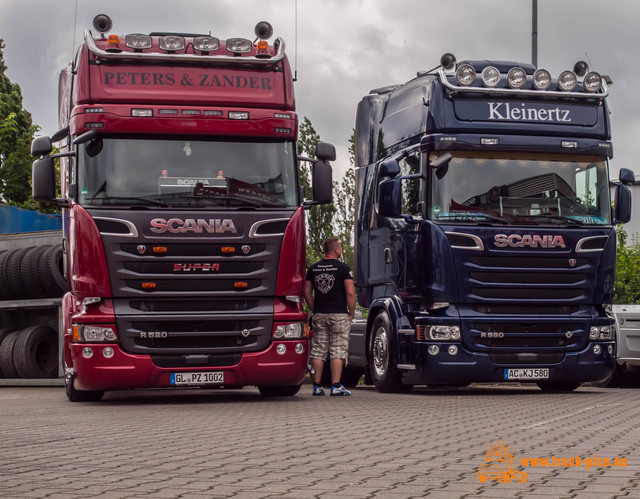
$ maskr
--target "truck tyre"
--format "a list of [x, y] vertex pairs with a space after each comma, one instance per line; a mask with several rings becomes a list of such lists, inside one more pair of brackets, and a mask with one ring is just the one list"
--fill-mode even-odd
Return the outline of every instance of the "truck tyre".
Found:
[[541, 390], [545, 392], [569, 392], [575, 390], [582, 384], [578, 382], [553, 382], [545, 381], [543, 382], [538, 382], [536, 383]]
[[23, 258], [26, 253], [30, 248], [21, 248], [9, 252], [5, 261], [5, 276], [10, 298], [15, 299], [24, 299], [28, 297], [28, 291], [21, 277], [20, 270]]
[[76, 389], [74, 385], [75, 374], [66, 375], [66, 362], [65, 365], [65, 393], [69, 402], [96, 402], [101, 400], [104, 394], [104, 391], [88, 391]]
[[599, 387], [605, 387], [614, 388], [623, 387], [627, 385], [631, 377], [624, 369], [623, 367], [615, 362], [611, 374], [606, 378], [602, 380], [598, 381], [592, 382], [593, 385]]
[[43, 253], [49, 249], [51, 245], [44, 245], [31, 247], [25, 254], [21, 262], [20, 271], [21, 279], [25, 286], [29, 298], [35, 299], [47, 297], [47, 293], [41, 281], [38, 269], [39, 265], [39, 261]]
[[[9, 328], [3, 328], [1, 329], [0, 330], [0, 345], [1, 345], [5, 337], [10, 333], [14, 331], [13, 329]], [[0, 378], [4, 377], [3, 376], [2, 370], [0, 366]]]
[[63, 254], [61, 245], [54, 245], [42, 254], [38, 266], [41, 283], [46, 290], [48, 296], [56, 298], [60, 297], [69, 289], [63, 273]]
[[394, 362], [395, 354], [395, 346], [392, 337], [392, 331], [390, 321], [386, 312], [381, 312], [376, 317], [373, 322], [370, 339], [370, 344], [368, 361], [374, 383], [379, 392], [386, 393], [391, 393], [410, 392], [414, 385], [406, 385], [401, 382], [401, 373], [397, 368]]
[[0, 300], [10, 299], [10, 293], [7, 279], [5, 275], [5, 261], [10, 251], [0, 251]]
[[[354, 388], [358, 383], [364, 371], [362, 368], [352, 368], [345, 366], [342, 371], [341, 378], [341, 384], [347, 388]], [[322, 386], [326, 388], [330, 387], [332, 383], [331, 382], [330, 363], [328, 359], [324, 365], [321, 380]]]
[[58, 367], [58, 336], [56, 331], [49, 327], [41, 325], [28, 327], [22, 331], [16, 340], [13, 350], [13, 356], [16, 369], [21, 378], [53, 378], [57, 377]]
[[293, 396], [297, 394], [301, 388], [301, 384], [297, 385], [273, 386], [258, 386], [261, 395], [268, 397], [280, 397]]
[[347, 366], [343, 369], [341, 377], [341, 383], [347, 388], [353, 388], [357, 386], [364, 371], [362, 368], [351, 368]]
[[14, 346], [20, 331], [12, 331], [5, 336], [0, 346], [0, 369], [2, 372], [4, 378], [18, 378], [19, 375], [14, 362], [13, 354]]

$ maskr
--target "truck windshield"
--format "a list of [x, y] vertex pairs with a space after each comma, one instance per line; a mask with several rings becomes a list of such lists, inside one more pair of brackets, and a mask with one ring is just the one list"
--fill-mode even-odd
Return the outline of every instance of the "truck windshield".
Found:
[[[602, 157], [503, 153], [478, 153], [456, 152], [448, 167], [432, 170], [430, 182], [431, 188], [430, 219], [437, 222], [507, 224], [528, 224], [601, 225], [610, 224], [611, 208], [607, 162]], [[432, 153], [430, 161], [438, 157]]]
[[294, 144], [289, 141], [212, 141], [180, 138], [166, 139], [115, 138], [103, 137], [79, 146], [78, 157], [78, 202], [85, 205], [116, 206], [146, 205], [195, 207], [200, 206], [222, 206], [285, 207], [299, 205]]

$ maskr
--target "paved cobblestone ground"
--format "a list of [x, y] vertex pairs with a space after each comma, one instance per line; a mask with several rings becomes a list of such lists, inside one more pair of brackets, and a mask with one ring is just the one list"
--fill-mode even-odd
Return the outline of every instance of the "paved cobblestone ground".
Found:
[[[68, 403], [62, 388], [0, 387], [0, 498], [143, 498], [372, 498], [479, 498], [522, 497], [587, 498], [640, 497], [640, 389], [603, 389], [587, 386], [568, 394], [546, 394], [533, 387], [477, 385], [461, 390], [416, 390], [409, 394], [381, 394], [368, 387], [356, 388], [351, 398], [311, 397], [308, 384], [295, 398], [265, 399], [254, 388], [232, 391], [207, 390], [108, 392], [101, 403]], [[512, 448], [517, 471], [528, 473], [527, 483], [478, 482], [476, 474], [489, 444], [502, 439]], [[523, 465], [522, 458], [548, 458], [549, 467]], [[626, 458], [626, 466], [604, 466], [603, 459]], [[552, 458], [565, 459], [565, 466], [553, 464]]]

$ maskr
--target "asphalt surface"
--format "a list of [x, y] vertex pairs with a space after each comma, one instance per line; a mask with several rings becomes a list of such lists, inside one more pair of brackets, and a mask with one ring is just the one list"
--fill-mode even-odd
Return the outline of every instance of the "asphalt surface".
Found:
[[[534, 386], [476, 385], [460, 390], [415, 389], [411, 394], [381, 394], [369, 387], [356, 387], [351, 397], [312, 397], [307, 384], [295, 398], [264, 399], [256, 389], [109, 392], [99, 403], [68, 403], [61, 387], [0, 387], [0, 496], [4, 498], [141, 498], [273, 498], [370, 498], [467, 497], [640, 498], [640, 389], [605, 389], [586, 386], [567, 394], [545, 394]], [[487, 447], [499, 449], [487, 465]], [[527, 460], [547, 457], [547, 466]]]

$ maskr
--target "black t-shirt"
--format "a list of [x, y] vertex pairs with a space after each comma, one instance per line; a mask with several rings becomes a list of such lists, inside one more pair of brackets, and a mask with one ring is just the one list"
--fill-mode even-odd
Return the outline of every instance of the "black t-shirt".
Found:
[[349, 265], [338, 260], [326, 258], [315, 263], [309, 267], [306, 276], [306, 280], [311, 281], [314, 292], [314, 313], [348, 313], [346, 294], [344, 283], [345, 279], [354, 280]]

